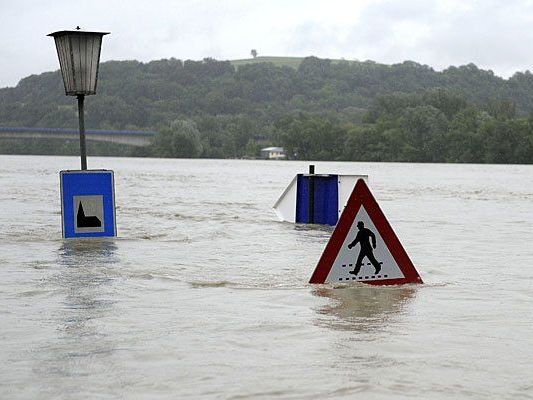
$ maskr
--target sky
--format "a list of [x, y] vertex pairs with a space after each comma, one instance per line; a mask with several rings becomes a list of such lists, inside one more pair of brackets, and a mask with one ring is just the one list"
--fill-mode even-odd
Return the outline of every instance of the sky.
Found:
[[79, 25], [83, 30], [112, 32], [103, 41], [101, 61], [134, 59], [145, 62], [165, 58], [192, 59], [197, 60], [209, 57], [220, 59], [235, 59], [250, 58], [250, 49], [256, 49], [259, 56], [316, 56], [324, 58], [343, 58], [349, 60], [369, 60], [389, 64], [411, 60], [441, 70], [451, 65], [475, 64], [480, 68], [492, 70], [497, 76], [508, 77], [517, 71], [533, 70], [533, 0], [439, 0], [219, 0], [130, 0], [126, 1], [100, 0], [0, 0], [0, 87], [15, 86], [22, 77], [59, 69], [53, 40], [47, 34], [55, 31], [73, 29]]

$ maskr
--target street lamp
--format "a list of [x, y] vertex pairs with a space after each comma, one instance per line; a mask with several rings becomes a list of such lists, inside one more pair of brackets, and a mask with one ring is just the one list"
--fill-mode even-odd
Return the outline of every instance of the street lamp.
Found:
[[80, 140], [81, 170], [87, 170], [84, 117], [84, 99], [85, 95], [92, 95], [96, 94], [96, 88], [101, 48], [102, 36], [109, 34], [105, 32], [91, 32], [81, 31], [78, 26], [75, 31], [60, 31], [52, 33], [48, 35], [54, 37], [66, 94], [67, 95], [76, 96], [78, 100], [78, 109]]

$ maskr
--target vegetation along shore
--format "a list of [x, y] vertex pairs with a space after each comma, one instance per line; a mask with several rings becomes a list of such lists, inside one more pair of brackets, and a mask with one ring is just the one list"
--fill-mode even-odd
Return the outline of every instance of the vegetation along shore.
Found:
[[[409, 61], [393, 65], [354, 61], [306, 58], [258, 57], [250, 60], [222, 61], [207, 59], [200, 61], [167, 59], [143, 63], [136, 61], [111, 61], [100, 64], [99, 95], [91, 97], [86, 106], [86, 126], [90, 129], [117, 129], [154, 130], [159, 132], [149, 147], [137, 147], [95, 142], [89, 143], [89, 155], [221, 158], [257, 157], [262, 146], [283, 146], [289, 158], [321, 160], [492, 163], [533, 163], [533, 75], [529, 71], [516, 73], [507, 80], [472, 64], [436, 71], [428, 66]], [[72, 128], [77, 126], [76, 104], [63, 93], [60, 72], [56, 71], [31, 76], [21, 80], [16, 87], [0, 89], [0, 126]], [[78, 142], [55, 139], [16, 139], [0, 138], [0, 154], [78, 154]]]

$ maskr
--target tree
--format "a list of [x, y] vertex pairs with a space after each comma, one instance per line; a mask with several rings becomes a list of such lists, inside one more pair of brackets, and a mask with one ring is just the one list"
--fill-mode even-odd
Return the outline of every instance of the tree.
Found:
[[155, 155], [160, 157], [175, 158], [192, 158], [200, 156], [202, 151], [202, 146], [200, 137], [200, 133], [193, 121], [187, 120], [175, 120], [168, 127], [161, 129], [159, 133], [154, 140], [153, 147]]
[[384, 132], [378, 132], [375, 125], [365, 126], [359, 125], [351, 127], [348, 131], [345, 145], [343, 151], [343, 159], [353, 161], [390, 161], [393, 159], [388, 148], [388, 144]]
[[[533, 74], [527, 71], [505, 80], [472, 64], [438, 72], [427, 66], [408, 61], [400, 64], [386, 65], [374, 62], [331, 60], [310, 57], [303, 59], [278, 60], [274, 63], [256, 61], [235, 67], [231, 62], [206, 58], [200, 61], [168, 59], [144, 63], [137, 61], [108, 61], [100, 65], [99, 93], [87, 105], [86, 129], [121, 129], [162, 131], [150, 148], [135, 150], [136, 154], [169, 157], [190, 157], [237, 158], [255, 154], [257, 146], [282, 145], [292, 157], [312, 159], [380, 160], [385, 161], [533, 163]], [[0, 126], [77, 128], [76, 104], [64, 94], [61, 73], [56, 71], [24, 78], [14, 88], [0, 88]], [[0, 139], [0, 152], [36, 152], [58, 154], [70, 152], [73, 148], [70, 144], [51, 146], [28, 142], [26, 151], [23, 142]], [[131, 150], [94, 146], [96, 154], [128, 155]], [[249, 52], [257, 59], [257, 49]]]
[[400, 119], [400, 125], [403, 131], [401, 135], [403, 145], [399, 157], [401, 161], [422, 162], [440, 162], [444, 161], [444, 138], [448, 125], [447, 120], [443, 112], [433, 106], [425, 105], [406, 109]]
[[284, 147], [290, 157], [292, 157], [303, 160], [338, 160], [342, 159], [343, 153], [343, 148], [346, 138], [346, 130], [338, 124], [338, 122], [332, 119], [318, 115], [299, 113], [300, 114], [288, 116], [276, 122], [277, 138], [278, 142]]

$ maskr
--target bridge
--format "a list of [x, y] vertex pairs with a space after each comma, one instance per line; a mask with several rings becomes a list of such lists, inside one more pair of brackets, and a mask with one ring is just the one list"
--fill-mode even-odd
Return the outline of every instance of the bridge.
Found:
[[[152, 138], [158, 134], [154, 131], [120, 130], [86, 130], [86, 140], [109, 142], [134, 146], [146, 146], [150, 144]], [[49, 138], [60, 139], [79, 140], [79, 132], [77, 129], [59, 128], [12, 127], [0, 127], [0, 138], [23, 138], [44, 139]]]

